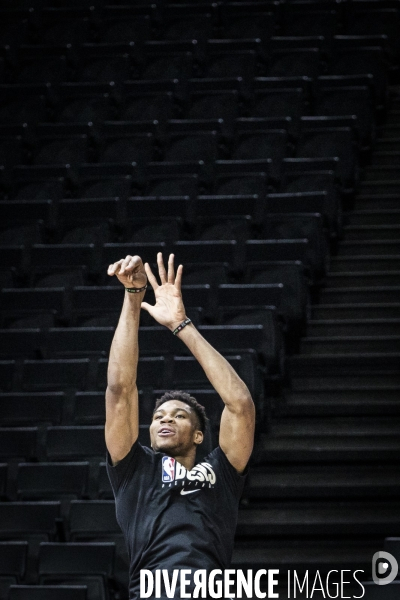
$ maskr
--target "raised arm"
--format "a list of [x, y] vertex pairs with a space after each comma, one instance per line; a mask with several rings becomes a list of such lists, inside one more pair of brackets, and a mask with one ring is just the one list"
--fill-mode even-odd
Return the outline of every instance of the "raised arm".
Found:
[[[193, 324], [189, 324], [177, 334], [201, 365], [208, 379], [223, 401], [225, 405], [221, 418], [219, 444], [230, 462], [239, 473], [243, 471], [250, 457], [253, 448], [255, 420], [255, 407], [248, 388], [225, 358], [207, 342]], [[157, 259], [161, 284], [159, 285], [147, 262], [145, 268], [149, 281], [155, 291], [156, 303], [153, 307], [147, 303], [142, 303], [142, 307], [150, 313], [158, 322], [173, 331], [186, 317], [181, 291], [182, 265], [178, 267], [176, 277], [174, 271], [174, 256], [170, 255], [168, 263], [168, 273], [166, 273], [161, 253], [159, 253]]]
[[[111, 347], [108, 368], [106, 398], [106, 416], [105, 433], [106, 445], [114, 465], [127, 455], [138, 436], [139, 427], [138, 418], [138, 393], [136, 383], [138, 356], [138, 333], [141, 304], [145, 291], [137, 293], [126, 292], [118, 325], [116, 329]], [[108, 267], [108, 275], [117, 277], [125, 288], [141, 288], [145, 286], [147, 280], [143, 265], [139, 256], [128, 256]]]

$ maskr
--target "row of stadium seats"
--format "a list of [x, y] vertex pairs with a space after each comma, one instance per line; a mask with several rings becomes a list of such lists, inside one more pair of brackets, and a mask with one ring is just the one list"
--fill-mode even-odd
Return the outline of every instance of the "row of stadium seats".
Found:
[[[388, 4], [365, 2], [321, 2], [283, 3], [275, 2], [261, 3], [237, 2], [199, 3], [194, 10], [191, 4], [158, 3], [135, 6], [106, 5], [102, 2], [92, 2], [78, 8], [73, 2], [61, 4], [54, 2], [43, 2], [42, 10], [37, 2], [34, 11], [29, 11], [27, 2], [26, 9], [2, 11], [6, 22], [0, 40], [4, 43], [21, 43], [41, 41], [48, 43], [81, 43], [86, 41], [107, 42], [133, 41], [140, 42], [151, 39], [179, 40], [194, 39], [201, 41], [217, 37], [240, 38], [258, 38], [265, 43], [274, 33], [291, 36], [304, 35], [305, 30], [309, 35], [330, 37], [336, 34], [386, 33], [394, 52], [398, 49], [396, 34], [400, 9], [395, 2]], [[16, 16], [22, 21], [23, 27], [15, 27]]]

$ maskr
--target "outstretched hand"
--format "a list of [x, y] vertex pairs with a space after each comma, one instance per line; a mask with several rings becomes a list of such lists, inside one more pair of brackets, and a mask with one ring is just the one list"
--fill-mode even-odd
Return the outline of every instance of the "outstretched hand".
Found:
[[183, 267], [180, 264], [175, 275], [174, 264], [174, 255], [170, 254], [168, 262], [168, 272], [166, 272], [161, 251], [159, 252], [157, 258], [158, 269], [161, 285], [158, 284], [157, 280], [148, 263], [144, 266], [148, 280], [153, 288], [155, 295], [156, 302], [154, 306], [142, 301], [141, 307], [145, 310], [160, 324], [174, 330], [186, 317], [185, 309], [183, 304], [181, 290], [181, 284]]

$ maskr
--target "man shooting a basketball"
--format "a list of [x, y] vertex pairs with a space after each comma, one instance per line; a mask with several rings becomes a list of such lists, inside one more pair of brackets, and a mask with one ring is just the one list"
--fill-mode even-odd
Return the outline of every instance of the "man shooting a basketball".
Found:
[[[125, 536], [130, 560], [129, 598], [137, 600], [140, 596], [140, 571], [172, 570], [227, 569], [230, 564], [240, 496], [243, 488], [246, 467], [253, 448], [255, 413], [254, 404], [247, 387], [224, 357], [207, 342], [187, 317], [181, 295], [182, 265], [174, 271], [174, 255], [170, 255], [166, 272], [161, 252], [157, 257], [160, 285], [148, 264], [143, 265], [139, 256], [129, 256], [109, 266], [108, 275], [117, 277], [126, 289], [122, 311], [112, 344], [109, 359], [105, 434], [107, 449], [107, 469], [115, 496], [117, 519]], [[138, 443], [139, 423], [136, 377], [139, 351], [138, 344], [139, 315], [142, 307], [160, 324], [166, 327], [182, 341], [201, 365], [208, 379], [225, 404], [220, 423], [219, 444], [201, 463], [196, 464], [196, 447], [202, 443], [207, 419], [203, 408], [186, 392], [168, 392], [157, 400], [150, 429], [151, 449]], [[154, 290], [156, 302], [154, 306], [142, 301], [148, 280]], [[174, 597], [181, 597], [178, 584]], [[162, 590], [161, 597], [166, 598], [166, 592]]]

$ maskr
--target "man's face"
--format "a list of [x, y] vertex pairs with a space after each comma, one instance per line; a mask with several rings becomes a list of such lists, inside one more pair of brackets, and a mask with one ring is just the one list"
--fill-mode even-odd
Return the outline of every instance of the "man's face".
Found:
[[197, 416], [192, 407], [179, 400], [169, 400], [161, 405], [154, 414], [150, 429], [151, 447], [156, 451], [161, 451], [173, 456], [183, 455], [195, 445], [201, 443], [203, 436], [202, 432], [198, 429], [198, 421]]

